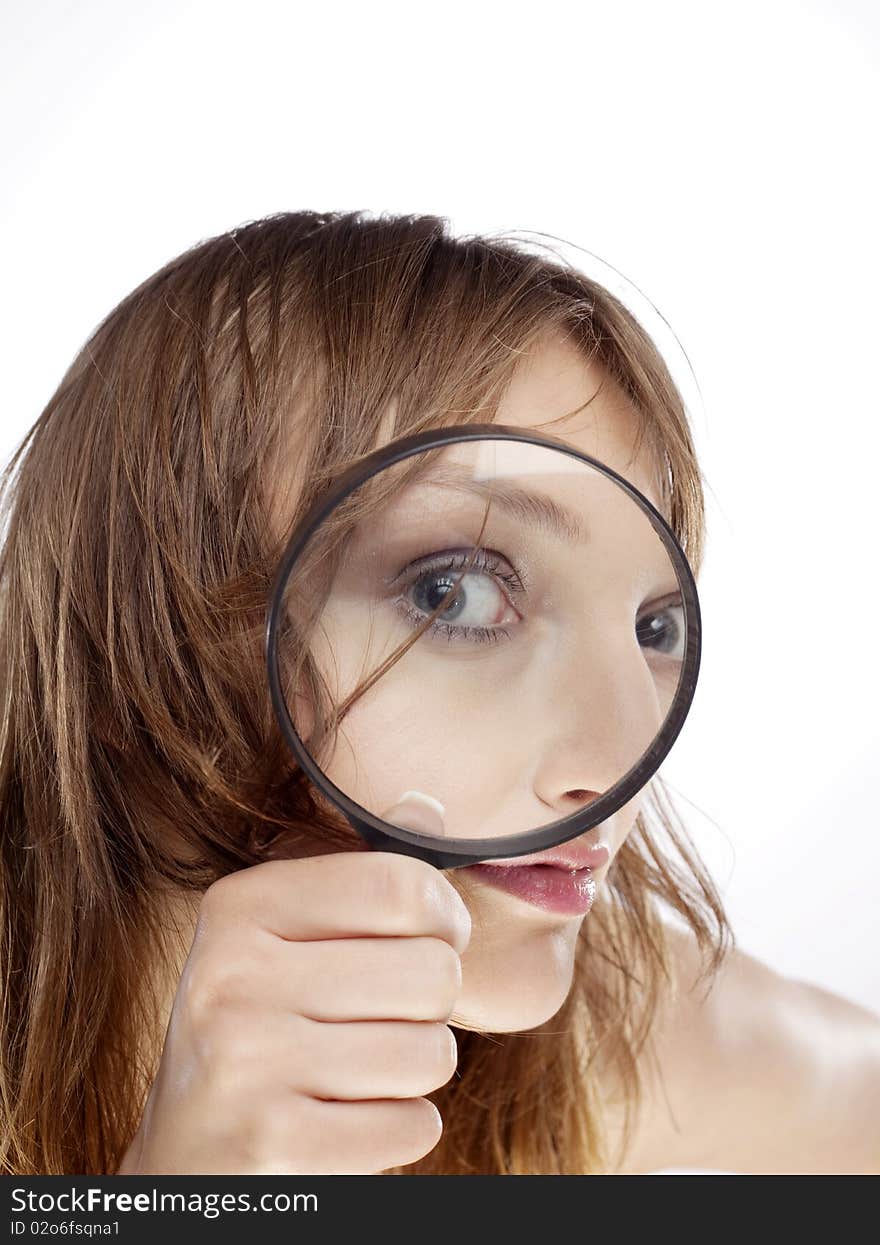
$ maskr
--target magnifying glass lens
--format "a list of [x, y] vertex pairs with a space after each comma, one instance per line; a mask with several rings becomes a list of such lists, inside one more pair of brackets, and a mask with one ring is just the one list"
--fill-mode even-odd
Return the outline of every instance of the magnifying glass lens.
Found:
[[377, 471], [346, 494], [312, 531], [288, 569], [278, 600], [278, 671], [284, 703], [300, 744], [333, 788], [377, 818], [409, 790], [424, 793], [443, 806], [442, 844], [466, 840], [490, 854], [495, 843], [519, 835], [527, 852], [530, 835], [618, 791], [621, 804], [633, 794], [624, 781], [643, 768], [672, 724], [676, 733], [693, 692], [698, 615], [686, 561], [643, 497], [600, 466], [546, 444], [486, 437], [423, 450]]

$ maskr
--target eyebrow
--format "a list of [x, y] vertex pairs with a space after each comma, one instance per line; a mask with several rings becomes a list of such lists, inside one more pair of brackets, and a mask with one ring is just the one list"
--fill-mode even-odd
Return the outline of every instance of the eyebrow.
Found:
[[540, 492], [534, 492], [500, 477], [483, 481], [474, 479], [470, 471], [448, 464], [438, 467], [424, 483], [452, 488], [490, 500], [517, 520], [550, 533], [553, 537], [571, 543], [587, 543], [588, 537], [580, 517], [576, 512]]

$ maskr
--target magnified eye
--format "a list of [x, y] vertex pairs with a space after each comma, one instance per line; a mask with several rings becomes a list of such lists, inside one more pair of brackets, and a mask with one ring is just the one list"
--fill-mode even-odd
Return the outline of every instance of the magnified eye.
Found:
[[417, 581], [412, 590], [412, 599], [417, 608], [427, 614], [436, 609], [456, 583], [460, 582], [462, 586], [451, 606], [437, 616], [445, 622], [455, 621], [468, 626], [487, 626], [501, 624], [510, 612], [509, 603], [497, 585], [487, 574], [469, 572], [462, 575], [432, 572]]
[[653, 607], [636, 622], [636, 635], [640, 645], [676, 659], [683, 660], [685, 635], [684, 608], [680, 601]]
[[511, 604], [508, 594], [523, 590], [519, 577], [484, 551], [478, 551], [470, 569], [461, 573], [458, 568], [465, 566], [472, 555], [471, 551], [444, 556], [430, 565], [420, 563], [410, 567], [410, 582], [398, 602], [403, 612], [417, 624], [436, 609], [455, 585], [459, 584], [459, 591], [449, 607], [437, 616], [429, 628], [429, 633], [463, 637], [475, 640], [496, 640], [509, 635], [505, 627], [520, 620], [520, 616]]

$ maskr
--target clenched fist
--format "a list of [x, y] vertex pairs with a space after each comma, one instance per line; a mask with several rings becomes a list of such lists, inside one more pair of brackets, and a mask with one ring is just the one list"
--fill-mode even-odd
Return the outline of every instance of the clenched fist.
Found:
[[449, 1021], [461, 987], [461, 956], [470, 938], [470, 916], [461, 898], [442, 872], [419, 860], [395, 853], [361, 851], [261, 863], [218, 880], [202, 896], [194, 938], [176, 991], [159, 1067], [136, 1135], [117, 1174], [370, 1174], [418, 1160], [435, 1146], [443, 1130], [439, 1112], [424, 1096], [449, 1081], [456, 1067], [457, 1049]]

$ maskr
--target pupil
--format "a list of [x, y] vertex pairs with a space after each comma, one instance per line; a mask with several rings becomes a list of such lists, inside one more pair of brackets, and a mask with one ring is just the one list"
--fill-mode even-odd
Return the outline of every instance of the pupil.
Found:
[[[435, 578], [417, 585], [416, 592], [416, 605], [426, 613], [432, 613], [441, 603], [454, 586], [457, 580], [447, 577], [441, 579]], [[445, 620], [453, 619], [460, 614], [465, 607], [465, 594], [461, 591], [457, 598], [439, 617]]]
[[640, 642], [648, 643], [664, 652], [674, 649], [678, 641], [678, 627], [673, 623], [669, 623], [660, 615], [653, 615], [645, 626], [644, 622], [637, 627], [637, 632]]

